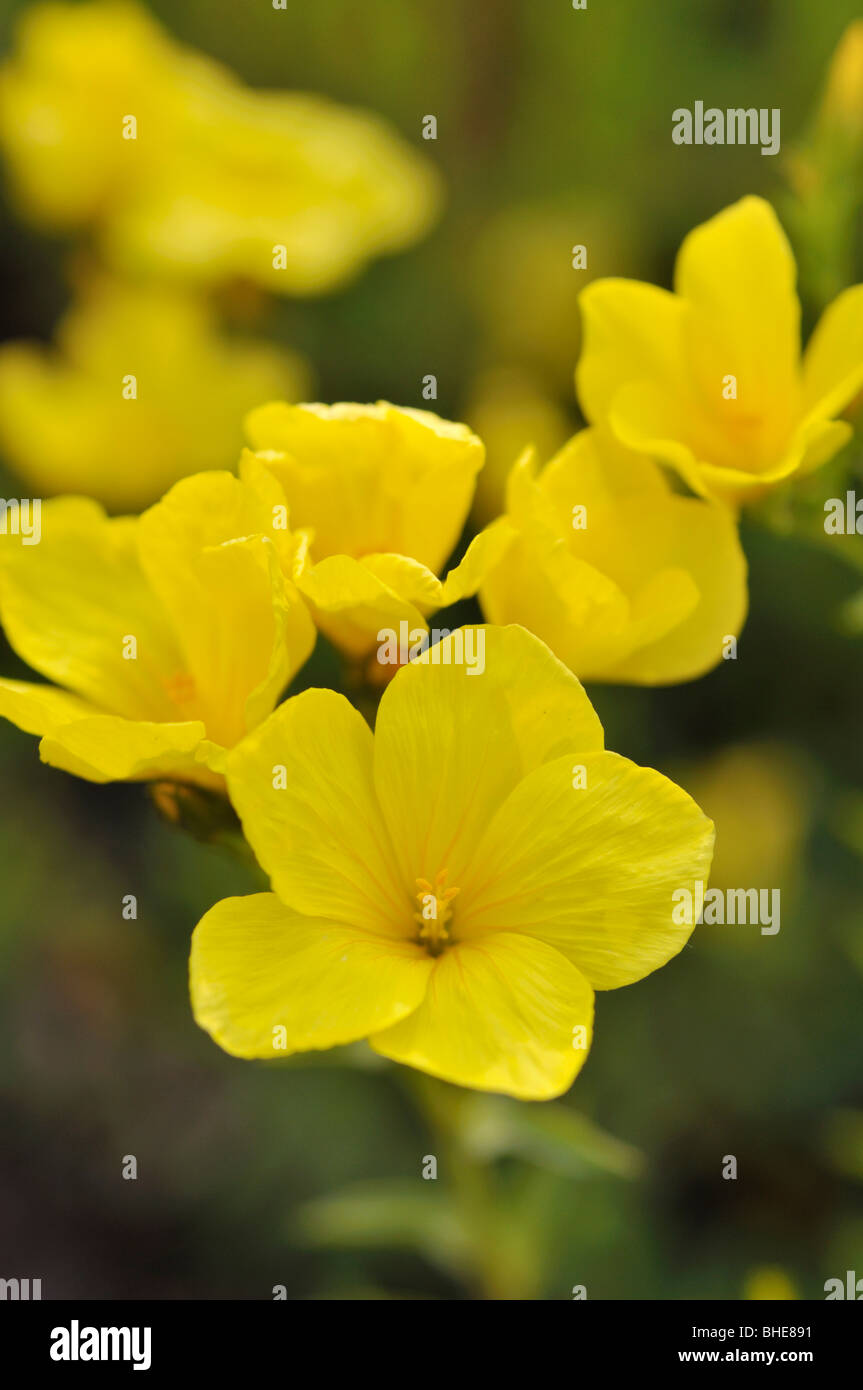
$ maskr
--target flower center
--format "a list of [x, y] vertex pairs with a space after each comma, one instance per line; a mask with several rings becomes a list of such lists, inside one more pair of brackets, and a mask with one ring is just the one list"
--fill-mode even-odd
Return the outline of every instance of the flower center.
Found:
[[423, 878], [416, 878], [417, 892], [415, 896], [420, 908], [414, 915], [419, 925], [418, 940], [432, 956], [439, 956], [451, 941], [449, 926], [452, 916], [451, 902], [460, 890], [456, 887], [446, 888], [447, 872], [445, 868], [437, 874], [433, 884]]

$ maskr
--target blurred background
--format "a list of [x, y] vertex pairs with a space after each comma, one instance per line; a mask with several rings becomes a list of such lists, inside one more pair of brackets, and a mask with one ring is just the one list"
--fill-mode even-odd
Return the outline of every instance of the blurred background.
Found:
[[[185, 977], [191, 927], [216, 899], [258, 886], [246, 868], [160, 822], [142, 786], [94, 787], [40, 765], [33, 738], [0, 726], [0, 1276], [43, 1279], [43, 1297], [270, 1298], [278, 1285], [290, 1299], [469, 1298], [490, 1293], [489, 1269], [507, 1270], [501, 1293], [562, 1300], [584, 1285], [589, 1298], [823, 1298], [825, 1280], [863, 1269], [863, 603], [863, 539], [824, 538], [823, 501], [863, 482], [859, 439], [831, 467], [744, 524], [752, 606], [737, 657], [694, 684], [661, 690], [590, 687], [611, 748], [676, 778], [717, 822], [716, 886], [781, 888], [781, 932], [770, 937], [749, 926], [701, 927], [675, 962], [637, 986], [598, 996], [596, 1043], [571, 1093], [552, 1107], [465, 1096], [464, 1150], [494, 1186], [481, 1260], [465, 1238], [457, 1188], [415, 1105], [409, 1079], [359, 1048], [281, 1064], [249, 1064], [226, 1057], [192, 1022]], [[675, 251], [688, 229], [748, 192], [771, 198], [796, 241], [808, 327], [824, 298], [824, 244], [838, 285], [863, 280], [860, 163], [828, 170], [819, 118], [831, 58], [860, 0], [665, 0], [572, 8], [568, 0], [352, 0], [239, 6], [229, 0], [164, 0], [149, 7], [177, 39], [226, 64], [251, 87], [311, 92], [378, 115], [441, 176], [436, 219], [399, 254], [374, 257], [320, 294], [278, 297], [237, 277], [207, 291], [227, 340], [249, 334], [284, 353], [292, 390], [325, 401], [387, 399], [470, 422], [490, 448], [475, 519], [496, 515], [505, 468], [531, 439], [546, 456], [580, 424], [572, 385], [579, 335], [576, 299], [587, 277], [612, 273], [669, 284]], [[34, 226], [7, 179], [0, 204], [0, 339], [51, 343], [91, 249], [84, 234]], [[700, 99], [707, 105], [781, 108], [782, 149], [675, 147], [670, 112]], [[19, 437], [0, 458], [0, 494], [31, 496]], [[0, 62], [16, 48], [16, 24], [31, 6], [0, 0]], [[332, 680], [331, 655], [321, 642], [303, 684]], [[826, 229], [802, 195], [815, 188], [836, 214]], [[863, 66], [845, 132], [863, 129]], [[216, 446], [202, 445], [190, 467], [227, 466]], [[0, 645], [2, 675], [28, 675], [6, 645]], [[572, 270], [572, 246], [588, 246], [588, 272]], [[427, 1154], [442, 1159], [437, 1182], [420, 1177]], [[122, 919], [122, 897], [138, 896], [138, 920]], [[422, 140], [424, 116], [437, 117], [437, 141]], [[125, 1155], [137, 1157], [137, 1181], [122, 1180]], [[422, 398], [427, 375], [437, 377], [437, 403]], [[737, 1157], [737, 1180], [722, 1179], [725, 1156]]]

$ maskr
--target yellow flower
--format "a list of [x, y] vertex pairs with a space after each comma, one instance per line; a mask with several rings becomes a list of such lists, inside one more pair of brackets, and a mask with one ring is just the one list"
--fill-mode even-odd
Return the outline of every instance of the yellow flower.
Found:
[[732, 518], [725, 508], [674, 493], [658, 467], [621, 446], [594, 428], [577, 434], [535, 478], [535, 453], [529, 449], [512, 469], [508, 483], [508, 516], [499, 526], [509, 540], [506, 549], [484, 579], [479, 596], [485, 615], [494, 623], [517, 622], [539, 635], [580, 679], [659, 684], [689, 680], [712, 668], [722, 658], [724, 639], [738, 635], [746, 613], [746, 564]]
[[[33, 5], [19, 19], [16, 32], [17, 47], [0, 71], [0, 147], [7, 161], [13, 193], [27, 217], [48, 230], [72, 231], [113, 214], [122, 199], [133, 196], [142, 182], [151, 180], [154, 163], [163, 152], [169, 130], [177, 131], [177, 71], [179, 52], [146, 10], [127, 0], [99, 0], [79, 5], [45, 3]], [[138, 139], [123, 138], [124, 123], [130, 115], [138, 122]]]
[[333, 406], [270, 404], [252, 412], [245, 424], [252, 448], [284, 489], [294, 525], [311, 530], [310, 558], [314, 562], [297, 581], [311, 604], [317, 624], [333, 642], [355, 658], [366, 656], [376, 646], [379, 631], [406, 622], [410, 630], [425, 631], [428, 613], [476, 591], [487, 558], [497, 553], [498, 535], [495, 531], [474, 542], [461, 563], [442, 583], [437, 576], [457, 543], [473, 496], [476, 476], [484, 461], [484, 445], [466, 426], [445, 421], [428, 412], [399, 408], [384, 402], [373, 405], [339, 404]]
[[584, 346], [576, 377], [581, 406], [591, 423], [607, 421], [622, 443], [673, 466], [696, 493], [732, 503], [753, 500], [778, 481], [824, 463], [849, 439], [852, 427], [836, 419], [863, 385], [863, 285], [845, 290], [824, 313], [801, 361], [799, 304], [795, 289], [795, 264], [789, 244], [769, 203], [748, 196], [688, 234], [677, 258], [674, 294], [648, 284], [618, 279], [599, 280], [583, 291]]
[[93, 283], [60, 323], [54, 351], [30, 343], [11, 343], [0, 348], [0, 448], [8, 461], [39, 496], [77, 492], [98, 498], [115, 511], [149, 505], [182, 476], [211, 469], [232, 467], [242, 440], [240, 422], [250, 406], [277, 393], [300, 399], [307, 391], [308, 373], [301, 359], [277, 347], [247, 339], [233, 340], [222, 335], [212, 308], [194, 294], [178, 289], [102, 280]]
[[273, 507], [280, 505], [274, 481], [261, 477], [257, 487], [224, 473], [210, 473], [183, 480], [141, 518], [107, 518], [99, 504], [84, 498], [60, 498], [43, 505], [40, 541], [31, 547], [10, 534], [0, 539], [0, 617], [11, 645], [21, 658], [55, 685], [0, 679], [0, 714], [41, 739], [40, 755], [46, 763], [92, 781], [168, 779], [220, 787], [223, 752], [266, 717], [314, 645], [314, 628], [303, 601], [284, 572], [302, 564], [302, 542], [287, 531], [273, 532]]
[[844, 139], [858, 146], [863, 135], [863, 20], [857, 19], [847, 27], [832, 57], [825, 90], [818, 116], [819, 130], [837, 139]]
[[[265, 1058], [368, 1039], [374, 1051], [461, 1085], [539, 1100], [565, 1092], [584, 1061], [591, 1041], [594, 991], [630, 984], [664, 964], [683, 947], [692, 929], [672, 923], [672, 894], [679, 884], [708, 877], [713, 827], [687, 795], [667, 779], [604, 750], [601, 726], [580, 684], [535, 637], [515, 627], [461, 630], [399, 671], [381, 699], [375, 735], [345, 698], [332, 692], [312, 689], [286, 702], [227, 758], [228, 786], [247, 838], [271, 880], [273, 893], [222, 900], [197, 924], [191, 948], [191, 995], [196, 1019], [226, 1051], [244, 1058]], [[480, 679], [453, 661], [469, 634], [486, 642], [486, 670]]]
[[252, 91], [214, 61], [174, 43], [144, 11], [127, 0], [97, 0], [83, 5], [37, 4], [20, 23], [17, 51], [0, 74], [0, 139], [22, 211], [45, 226], [67, 229], [98, 223], [103, 251], [121, 268], [177, 274], [205, 284], [240, 275], [281, 293], [314, 294], [344, 282], [374, 256], [403, 248], [424, 233], [436, 211], [440, 193], [435, 172], [380, 119], [311, 95]]
[[747, 1273], [744, 1287], [743, 1298], [749, 1301], [782, 1301], [797, 1300], [799, 1296], [795, 1284], [785, 1270], [778, 1266], [758, 1266]]
[[158, 175], [137, 201], [121, 204], [105, 230], [107, 256], [128, 269], [180, 275], [203, 284], [242, 276], [275, 293], [310, 296], [347, 283], [371, 258], [404, 249], [426, 233], [436, 214], [440, 199], [438, 179], [432, 168], [378, 118], [310, 94], [251, 91], [240, 86], [228, 73], [200, 63], [184, 94], [180, 140], [162, 149]]

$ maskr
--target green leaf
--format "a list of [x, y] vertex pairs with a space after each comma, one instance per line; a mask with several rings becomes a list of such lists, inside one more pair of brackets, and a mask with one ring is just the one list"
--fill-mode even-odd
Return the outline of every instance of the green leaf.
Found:
[[358, 1184], [304, 1204], [298, 1215], [300, 1235], [309, 1245], [342, 1248], [389, 1248], [415, 1251], [448, 1272], [463, 1275], [470, 1263], [467, 1243], [463, 1230], [444, 1189], [418, 1178], [414, 1180], [387, 1180]]
[[551, 1103], [532, 1105], [491, 1096], [477, 1096], [463, 1116], [462, 1143], [474, 1154], [488, 1158], [506, 1155], [518, 1156], [548, 1171], [576, 1177], [599, 1171], [633, 1179], [643, 1168], [643, 1156], [637, 1149], [611, 1136], [585, 1116], [563, 1104]]

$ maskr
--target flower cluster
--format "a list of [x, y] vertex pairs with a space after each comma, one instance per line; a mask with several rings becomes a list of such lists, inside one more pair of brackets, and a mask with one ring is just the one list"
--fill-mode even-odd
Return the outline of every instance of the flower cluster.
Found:
[[[672, 913], [675, 890], [709, 878], [714, 828], [692, 799], [664, 776], [611, 752], [580, 680], [659, 685], [694, 679], [716, 666], [745, 621], [748, 584], [736, 509], [782, 481], [826, 461], [851, 433], [840, 416], [863, 386], [863, 285], [844, 291], [825, 313], [802, 358], [793, 256], [774, 212], [763, 200], [747, 197], [686, 237], [673, 291], [614, 279], [587, 288], [577, 392], [589, 424], [540, 469], [529, 439], [508, 476], [505, 511], [460, 548], [486, 449], [469, 427], [392, 404], [287, 405], [303, 369], [291, 358], [251, 342], [218, 342], [206, 307], [175, 285], [133, 286], [101, 277], [63, 325], [60, 358], [16, 345], [0, 356], [0, 435], [12, 459], [49, 491], [86, 490], [121, 508], [141, 503], [140, 474], [170, 490], [139, 516], [110, 517], [92, 497], [57, 496], [45, 504], [38, 545], [0, 544], [0, 618], [12, 649], [48, 683], [0, 679], [0, 713], [38, 738], [45, 763], [95, 782], [132, 779], [207, 794], [235, 817], [273, 891], [217, 902], [193, 932], [190, 982], [194, 1017], [227, 1052], [265, 1059], [365, 1040], [380, 1055], [452, 1082], [532, 1100], [558, 1096], [570, 1086], [591, 1048], [595, 992], [636, 982], [680, 952], [693, 929]], [[23, 207], [50, 227], [92, 227], [109, 264], [211, 284], [239, 274], [267, 288], [307, 293], [338, 283], [371, 256], [405, 243], [427, 225], [435, 180], [379, 123], [307, 97], [248, 93], [221, 69], [178, 48], [135, 7], [99, 2], [75, 8], [37, 6], [22, 26], [20, 52], [0, 76], [0, 135]], [[342, 658], [343, 687], [285, 694], [321, 635]], [[145, 380], [140, 401], [106, 400], [106, 384], [130, 343]], [[426, 637], [433, 614], [476, 596], [488, 621]], [[384, 670], [384, 635], [406, 630], [412, 640], [395, 665]], [[187, 393], [178, 365], [189, 356], [202, 363], [206, 389]], [[235, 433], [244, 414], [246, 445], [234, 474]], [[137, 133], [124, 145], [117, 131], [132, 115]], [[285, 253], [283, 276], [269, 254], [278, 241]]]
[[[88, 240], [71, 276], [75, 298], [56, 331], [54, 345], [13, 341], [0, 349], [0, 449], [19, 475], [43, 496], [81, 490], [115, 510], [146, 507], [180, 477], [236, 463], [243, 416], [260, 401], [308, 398], [312, 372], [300, 356], [246, 331], [246, 321], [262, 316], [268, 294], [310, 296], [341, 286], [373, 258], [406, 247], [427, 232], [441, 199], [435, 170], [377, 117], [307, 94], [252, 91], [212, 60], [178, 45], [135, 0], [87, 0], [82, 4], [38, 3], [21, 16], [14, 53], [0, 69], [0, 146], [14, 203], [39, 228]], [[235, 334], [224, 321], [232, 308], [244, 331]]]
[[170, 274], [202, 285], [241, 275], [276, 293], [314, 294], [345, 281], [369, 259], [412, 243], [426, 229], [437, 208], [439, 193], [436, 174], [376, 117], [343, 108], [314, 95], [252, 91], [217, 63], [174, 42], [134, 0], [92, 0], [82, 5], [39, 3], [20, 21], [17, 52], [0, 73], [0, 145], [9, 165], [17, 200], [28, 216], [46, 228], [67, 231], [93, 226], [108, 262], [126, 271]]
[[469, 430], [426, 413], [379, 406], [268, 406], [252, 413], [239, 474], [207, 472], [183, 480], [139, 518], [112, 518], [83, 497], [46, 503], [41, 543], [0, 548], [0, 617], [14, 650], [53, 684], [0, 681], [0, 710], [38, 736], [44, 761], [90, 780], [135, 779], [227, 792], [274, 893], [220, 903], [204, 918], [194, 937], [191, 981], [195, 1016], [229, 1052], [257, 1058], [367, 1038], [385, 1055], [463, 1084], [535, 1098], [557, 1095], [571, 1083], [590, 1046], [594, 989], [630, 983], [676, 954], [692, 929], [671, 922], [671, 892], [680, 879], [707, 878], [713, 828], [691, 800], [666, 779], [603, 750], [602, 729], [578, 680], [538, 638], [519, 626], [485, 628], [483, 680], [471, 681], [453, 633], [396, 672], [382, 698], [374, 735], [348, 699], [332, 691], [310, 690], [275, 705], [312, 650], [316, 626], [352, 660], [370, 655], [380, 628], [406, 621], [424, 628], [427, 613], [478, 588], [510, 542], [504, 527], [484, 532], [442, 581], [438, 576], [467, 516], [484, 447]]

